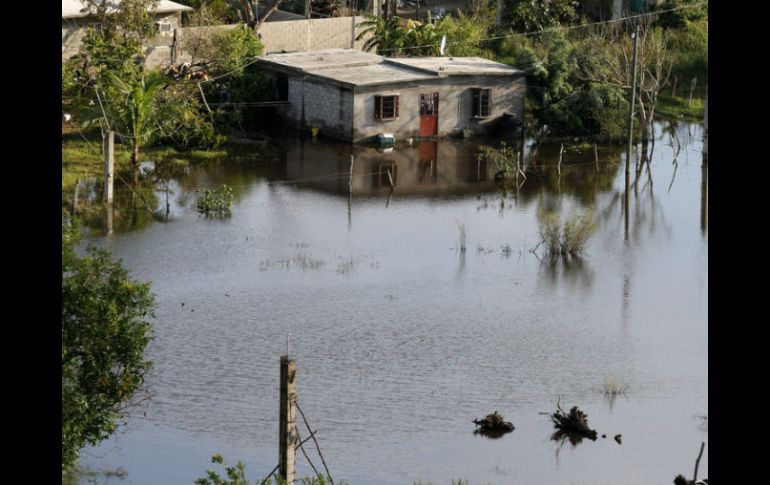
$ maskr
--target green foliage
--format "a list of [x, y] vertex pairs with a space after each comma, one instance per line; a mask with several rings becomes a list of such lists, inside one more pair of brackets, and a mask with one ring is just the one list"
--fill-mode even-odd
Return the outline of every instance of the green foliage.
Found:
[[567, 25], [575, 23], [579, 17], [577, 11], [579, 4], [576, 0], [506, 0], [504, 18], [507, 24], [516, 32], [529, 32], [538, 31], [552, 27], [557, 27], [562, 24]]
[[196, 12], [187, 13], [187, 19], [186, 26], [216, 25], [236, 22], [239, 19], [238, 12], [228, 0], [181, 0], [177, 2], [194, 8]]
[[80, 449], [87, 445], [96, 445], [116, 430], [118, 420], [125, 415], [126, 407], [143, 384], [151, 363], [145, 360], [144, 351], [152, 336], [151, 328], [147, 318], [152, 317], [155, 303], [148, 284], [134, 282], [120, 263], [112, 261], [107, 251], [89, 246], [86, 256], [80, 257], [74, 249], [79, 241], [78, 227], [63, 219], [62, 224], [62, 467], [63, 471], [76, 463]]
[[357, 37], [358, 41], [371, 34], [362, 48], [366, 51], [376, 49], [378, 53], [388, 56], [409, 55], [439, 56], [442, 37], [446, 35], [447, 43], [446, 52], [454, 56], [480, 56], [485, 52], [480, 46], [481, 40], [486, 37], [488, 27], [491, 23], [487, 12], [481, 11], [469, 16], [460, 11], [457, 16], [448, 15], [437, 21], [433, 21], [429, 14], [426, 22], [396, 17], [386, 19], [372, 15], [367, 15], [367, 19], [358, 25], [363, 28]]
[[686, 23], [686, 27], [676, 30], [671, 30], [669, 35], [667, 48], [672, 53], [673, 67], [671, 74], [672, 78], [677, 78], [677, 86], [682, 90], [689, 89], [689, 83], [692, 78], [697, 78], [699, 85], [707, 84], [708, 80], [708, 20], [705, 19]]
[[[708, 19], [708, 4], [702, 0], [666, 0], [657, 6], [657, 10], [666, 10], [679, 9], [671, 11], [660, 13], [657, 19], [657, 23], [660, 27], [677, 29], [685, 27], [691, 22], [696, 22]], [[699, 6], [693, 6], [699, 4]]]
[[615, 141], [621, 139], [625, 134], [627, 122], [627, 102], [624, 96], [624, 92], [616, 86], [595, 83], [582, 86], [580, 89], [574, 90], [555, 103], [548, 106], [542, 117], [543, 121], [547, 123], [552, 133], [559, 135], [567, 135], [590, 136], [605, 141]]
[[686, 97], [676, 97], [661, 95], [659, 98], [659, 103], [657, 109], [657, 114], [661, 117], [666, 118], [683, 119], [695, 122], [701, 122], [704, 117], [704, 99], [693, 98], [691, 103]]
[[578, 256], [583, 252], [588, 240], [595, 230], [596, 226], [595, 218], [592, 210], [588, 210], [580, 215], [572, 214], [562, 223], [559, 213], [551, 212], [540, 209], [537, 215], [540, 226], [539, 232], [540, 240], [538, 246], [543, 245], [545, 254], [551, 257]]
[[158, 143], [172, 146], [178, 150], [207, 149], [218, 148], [227, 138], [218, 134], [210, 118], [204, 114], [204, 107], [197, 86], [190, 83], [176, 83], [166, 87], [158, 93], [157, 101], [159, 113], [158, 118], [165, 121], [159, 126], [155, 138]]
[[240, 26], [229, 30], [212, 35], [212, 39], [213, 51], [210, 60], [215, 66], [217, 72], [228, 72], [235, 71], [235, 75], [243, 75], [244, 66], [248, 63], [253, 63], [254, 58], [263, 54], [264, 46], [256, 36], [253, 30]]
[[[213, 76], [225, 76], [215, 83], [208, 83], [204, 86], [207, 98], [213, 102], [222, 99], [240, 103], [251, 103], [265, 100], [267, 92], [267, 81], [253, 60], [262, 54], [264, 47], [252, 30], [240, 26], [224, 32], [220, 32], [211, 36], [211, 49], [200, 55], [211, 62]], [[216, 112], [214, 122], [219, 128], [243, 128], [244, 124], [248, 126], [257, 126], [262, 123], [262, 111], [248, 106], [226, 106]]]
[[491, 162], [497, 165], [499, 177], [504, 177], [514, 172], [517, 168], [517, 162], [518, 155], [513, 147], [508, 145], [504, 142], [500, 142], [499, 147], [496, 148], [484, 145], [479, 146], [477, 155], [477, 159], [481, 162]]
[[83, 3], [98, 20], [101, 25], [100, 35], [109, 40], [119, 36], [125, 39], [132, 38], [141, 41], [152, 38], [157, 32], [157, 27], [155, 23], [155, 15], [149, 10], [153, 10], [159, 5], [159, 0], [121, 0], [117, 2], [109, 0], [84, 0]]
[[220, 187], [215, 189], [209, 189], [205, 190], [204, 195], [197, 200], [197, 208], [199, 212], [207, 216], [229, 216], [231, 213], [231, 208], [233, 197], [233, 190], [228, 186], [224, 184]]
[[515, 38], [508, 39], [501, 44], [499, 49], [502, 55], [508, 58], [514, 66], [525, 71], [527, 78], [527, 95], [536, 112], [542, 111], [549, 105], [560, 100], [574, 89], [572, 84], [577, 65], [577, 58], [574, 48], [561, 31], [543, 33], [538, 40]]

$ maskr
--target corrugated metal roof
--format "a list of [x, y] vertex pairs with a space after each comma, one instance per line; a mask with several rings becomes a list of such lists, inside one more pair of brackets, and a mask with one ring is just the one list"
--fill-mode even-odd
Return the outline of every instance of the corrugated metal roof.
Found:
[[523, 71], [500, 63], [477, 57], [456, 58], [438, 57], [389, 58], [353, 49], [328, 49], [319, 51], [272, 54], [262, 57], [260, 61], [288, 68], [349, 85], [361, 86], [433, 79], [440, 77], [471, 75], [522, 75]]
[[[80, 0], [62, 0], [62, 17], [64, 18], [83, 17], [88, 15], [88, 13], [83, 11], [86, 6], [86, 4]], [[162, 13], [180, 11], [190, 11], [194, 10], [193, 8], [173, 2], [169, 0], [161, 0], [153, 11], [157, 13]], [[109, 9], [116, 10], [119, 3], [117, 0], [108, 1]]]

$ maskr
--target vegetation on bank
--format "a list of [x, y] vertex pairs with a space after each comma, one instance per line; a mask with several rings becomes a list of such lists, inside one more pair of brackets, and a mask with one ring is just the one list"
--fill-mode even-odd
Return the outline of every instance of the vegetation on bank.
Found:
[[[423, 55], [440, 55], [441, 38], [446, 37], [446, 54], [456, 56], [482, 56], [523, 69], [527, 78], [527, 110], [542, 138], [569, 136], [604, 142], [619, 142], [626, 137], [633, 42], [630, 35], [631, 23], [589, 25], [591, 21], [579, 15], [579, 2], [570, 0], [542, 1], [506, 0], [502, 25], [496, 22], [495, 3], [477, 2], [471, 12], [422, 22], [394, 17], [387, 20], [371, 15], [360, 25], [364, 28], [359, 38], [372, 34], [364, 48], [388, 56]], [[696, 98], [702, 98], [708, 78], [708, 7], [696, 6], [693, 0], [668, 0], [659, 9], [684, 8], [639, 20], [640, 28], [636, 106], [636, 136], [644, 141], [650, 138], [652, 122], [659, 117], [696, 118], [699, 113], [696, 103], [691, 103], [686, 113], [672, 96], [682, 96], [694, 85]], [[563, 30], [558, 28], [582, 24], [582, 28]]]

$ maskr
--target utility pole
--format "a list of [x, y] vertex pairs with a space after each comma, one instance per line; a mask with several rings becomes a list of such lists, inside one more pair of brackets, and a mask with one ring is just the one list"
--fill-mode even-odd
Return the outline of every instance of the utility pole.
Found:
[[633, 119], [636, 89], [637, 69], [637, 53], [639, 33], [639, 25], [636, 23], [634, 31], [634, 43], [632, 61], [632, 73], [631, 92], [629, 104], [628, 131], [628, 136], [627, 157], [625, 169], [625, 183], [624, 206], [624, 217], [625, 239], [628, 239], [629, 215], [629, 201], [630, 179], [630, 169], [631, 155], [633, 136]]
[[639, 27], [638, 23], [635, 27], [635, 31], [633, 35], [634, 41], [632, 63], [632, 72], [631, 93], [629, 103], [628, 128], [628, 138], [627, 161], [625, 169], [626, 177], [629, 173], [633, 134], [633, 119], [636, 89], [637, 71], [637, 52], [639, 33]]

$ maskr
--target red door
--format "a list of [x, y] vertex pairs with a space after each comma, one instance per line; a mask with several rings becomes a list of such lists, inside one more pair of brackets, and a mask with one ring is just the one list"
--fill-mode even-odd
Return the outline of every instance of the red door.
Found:
[[420, 94], [420, 124], [419, 137], [429, 137], [437, 135], [438, 129], [439, 93]]

